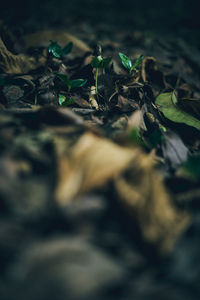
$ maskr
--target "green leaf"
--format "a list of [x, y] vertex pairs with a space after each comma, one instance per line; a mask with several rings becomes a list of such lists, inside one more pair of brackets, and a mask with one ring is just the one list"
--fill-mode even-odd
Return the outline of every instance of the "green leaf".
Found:
[[142, 61], [144, 57], [144, 55], [140, 55], [140, 56], [135, 62], [131, 68], [131, 71], [138, 67], [142, 62]]
[[61, 55], [65, 55], [69, 54], [72, 50], [73, 46], [73, 43], [71, 42], [67, 44], [62, 50]]
[[200, 120], [199, 120], [193, 116], [188, 113], [184, 111], [176, 104], [177, 100], [176, 96], [174, 92], [170, 92], [168, 93], [163, 93], [158, 96], [157, 97], [155, 103], [159, 111], [162, 112], [165, 117], [166, 118], [176, 123], [181, 123], [195, 128], [199, 130], [200, 130]]
[[67, 75], [60, 73], [55, 74], [57, 75], [57, 77], [67, 84], [69, 92], [71, 88], [80, 87], [84, 86], [87, 82], [87, 80], [83, 79], [81, 79], [69, 80]]
[[61, 94], [59, 94], [59, 103], [62, 107], [63, 104], [66, 100], [66, 96], [65, 96]]
[[100, 56], [96, 57], [94, 57], [91, 62], [92, 69], [93, 68], [99, 68], [101, 63], [103, 60], [104, 59]]
[[112, 59], [112, 57], [108, 57], [108, 58], [103, 59], [100, 64], [100, 68], [106, 69], [110, 63]]
[[122, 53], [119, 53], [119, 56], [122, 62], [122, 63], [126, 69], [131, 70], [132, 66], [132, 62], [127, 56]]
[[75, 103], [75, 101], [71, 96], [68, 100], [65, 98], [67, 97], [61, 94], [59, 94], [59, 104], [62, 106], [68, 106]]
[[56, 76], [60, 79], [66, 83], [70, 82], [69, 81], [68, 76], [64, 74], [60, 73], [56, 73]]
[[70, 80], [68, 81], [71, 87], [71, 88], [76, 87], [80, 87], [84, 86], [87, 82], [87, 80], [83, 79], [76, 79], [74, 80]]
[[62, 54], [62, 49], [60, 45], [56, 42], [52, 41], [50, 41], [51, 43], [48, 49], [49, 53], [53, 53], [51, 54], [57, 58], [60, 58]]
[[67, 100], [66, 101], [64, 104], [64, 106], [68, 106], [74, 104], [75, 103], [75, 99], [74, 99], [71, 97]]

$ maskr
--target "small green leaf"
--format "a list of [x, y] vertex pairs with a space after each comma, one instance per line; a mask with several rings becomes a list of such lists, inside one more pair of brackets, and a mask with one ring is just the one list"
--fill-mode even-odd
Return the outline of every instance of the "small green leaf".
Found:
[[67, 100], [66, 96], [65, 96], [61, 94], [59, 94], [59, 104], [62, 106], [67, 106], [71, 105], [75, 103], [75, 100], [71, 97]]
[[144, 57], [144, 55], [140, 55], [140, 56], [135, 62], [131, 68], [131, 71], [138, 67], [142, 62], [142, 61]]
[[73, 43], [71, 42], [67, 44], [62, 50], [61, 55], [65, 55], [69, 54], [72, 50], [73, 46]]
[[119, 56], [122, 62], [122, 63], [126, 69], [131, 70], [132, 66], [132, 62], [127, 56], [122, 53], [119, 53]]
[[60, 73], [56, 73], [56, 76], [65, 83], [66, 83], [67, 87], [68, 87], [68, 91], [70, 91], [71, 87], [71, 83], [70, 80], [69, 80], [67, 75]]
[[93, 68], [99, 68], [101, 63], [103, 60], [104, 59], [100, 56], [96, 57], [94, 57], [91, 62], [92, 69]]
[[103, 59], [100, 64], [100, 68], [106, 69], [110, 63], [112, 59], [112, 57], [108, 57], [108, 58]]
[[193, 116], [188, 113], [184, 111], [177, 105], [176, 106], [177, 100], [176, 96], [174, 92], [169, 92], [167, 93], [163, 93], [158, 96], [157, 97], [155, 103], [156, 104], [159, 111], [162, 112], [165, 117], [166, 118], [176, 123], [181, 123], [195, 128], [199, 130], [200, 130], [200, 120], [199, 120]]
[[63, 105], [66, 106], [68, 106], [74, 104], [75, 102], [75, 98], [74, 100], [71, 96], [68, 100], [67, 99]]
[[69, 90], [70, 92], [71, 88], [80, 87], [84, 86], [87, 82], [88, 81], [84, 79], [80, 79], [70, 80], [68, 79], [67, 75], [60, 73], [55, 74], [57, 75], [57, 77], [67, 84], [68, 88], [68, 92]]
[[62, 107], [63, 104], [66, 100], [66, 96], [65, 96], [61, 94], [59, 94], [59, 103]]
[[57, 58], [60, 58], [62, 54], [62, 49], [60, 45], [56, 42], [52, 41], [50, 41], [51, 43], [48, 49], [49, 53], [53, 53], [51, 54]]
[[70, 80], [68, 81], [71, 87], [71, 88], [76, 87], [80, 87], [84, 86], [87, 82], [87, 80], [83, 79], [76, 79], [74, 80]]

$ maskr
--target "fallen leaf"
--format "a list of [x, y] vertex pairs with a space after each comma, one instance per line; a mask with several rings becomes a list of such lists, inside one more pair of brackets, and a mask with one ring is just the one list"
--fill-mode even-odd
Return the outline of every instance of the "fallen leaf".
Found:
[[176, 240], [184, 230], [189, 222], [189, 218], [187, 214], [178, 210], [174, 207], [168, 194], [163, 184], [160, 174], [155, 171], [154, 166], [154, 158], [150, 155], [146, 155], [138, 148], [134, 148], [122, 147], [106, 139], [98, 137], [90, 133], [85, 133], [78, 141], [69, 153], [60, 153], [58, 161], [58, 174], [59, 178], [56, 190], [56, 198], [60, 205], [65, 205], [79, 196], [104, 186], [110, 182], [114, 182], [116, 198], [120, 199], [121, 205], [127, 208], [128, 213], [138, 222], [143, 238], [149, 242], [157, 246], [161, 253], [165, 253], [171, 250]]
[[5, 73], [10, 74], [25, 74], [40, 67], [45, 64], [46, 60], [45, 56], [40, 56], [38, 59], [34, 57], [23, 54], [14, 55], [9, 51], [8, 50], [5, 45], [1, 38], [0, 39], [0, 70]]
[[162, 112], [165, 117], [166, 118], [176, 123], [181, 123], [186, 125], [191, 126], [199, 130], [200, 130], [200, 120], [199, 120], [188, 113], [182, 110], [177, 104], [177, 100], [176, 96], [174, 92], [171, 92], [167, 93], [163, 93], [159, 95], [156, 99], [155, 104], [156, 104], [159, 111]]
[[187, 112], [188, 112], [194, 115], [195, 117], [200, 118], [200, 99], [190, 98], [180, 98], [178, 101], [179, 106], [184, 110]]
[[165, 89], [166, 85], [165, 79], [163, 73], [159, 70], [157, 65], [156, 63], [156, 59], [153, 57], [145, 57], [142, 62], [141, 76], [143, 81], [144, 82], [149, 81], [163, 89], [164, 87]]

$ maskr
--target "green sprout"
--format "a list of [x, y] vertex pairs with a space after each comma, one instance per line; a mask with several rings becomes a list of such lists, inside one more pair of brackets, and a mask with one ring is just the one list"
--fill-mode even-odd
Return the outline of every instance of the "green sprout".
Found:
[[141, 64], [144, 57], [143, 55], [139, 55], [141, 56], [134, 62], [136, 63], [132, 63], [131, 59], [122, 53], [119, 53], [119, 56], [121, 60], [123, 65], [129, 72], [131, 74], [134, 69], [135, 69]]
[[61, 94], [59, 94], [59, 105], [62, 106], [68, 106], [75, 103], [75, 101], [71, 96], [68, 100], [65, 95]]
[[64, 74], [60, 73], [58, 73], [56, 74], [58, 78], [62, 80], [64, 82], [65, 82], [68, 88], [68, 92], [70, 92], [72, 88], [83, 87], [87, 82], [87, 80], [83, 79], [76, 79], [72, 80], [68, 79], [68, 76]]
[[91, 62], [91, 66], [96, 69], [95, 82], [96, 91], [96, 95], [98, 95], [98, 81], [99, 69], [102, 69], [103, 73], [104, 74], [105, 74], [105, 70], [109, 65], [112, 59], [112, 57], [104, 58], [103, 59], [101, 55], [98, 56], [93, 58]]
[[54, 57], [59, 58], [70, 53], [71, 52], [73, 47], [73, 43], [72, 42], [68, 43], [63, 49], [57, 42], [51, 41], [50, 41], [51, 43], [48, 48], [48, 52], [52, 54]]

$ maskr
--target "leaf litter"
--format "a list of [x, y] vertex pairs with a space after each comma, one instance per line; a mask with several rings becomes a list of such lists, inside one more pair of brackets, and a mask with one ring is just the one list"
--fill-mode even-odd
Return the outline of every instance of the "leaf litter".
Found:
[[[13, 300], [10, 286], [14, 286], [21, 300], [30, 298], [34, 284], [40, 287], [33, 292], [35, 299], [42, 296], [42, 286], [52, 281], [56, 282], [56, 289], [69, 299], [97, 299], [108, 288], [113, 294], [119, 283], [121, 295], [110, 298], [109, 293], [99, 299], [145, 299], [142, 294], [135, 298], [134, 286], [139, 279], [143, 283], [146, 272], [150, 273], [156, 296], [156, 279], [160, 272], [175, 272], [175, 282], [179, 281], [178, 266], [173, 260], [186, 244], [194, 241], [188, 238], [188, 232], [199, 229], [199, 177], [200, 134], [199, 106], [200, 92], [196, 73], [192, 73], [188, 47], [180, 41], [176, 49], [177, 60], [172, 59], [173, 41], [168, 42], [168, 47], [161, 46], [168, 41], [160, 41], [156, 54], [154, 38], [142, 51], [134, 48], [126, 56], [122, 40], [110, 42], [107, 50], [106, 41], [102, 41], [102, 47], [94, 48], [72, 34], [62, 30], [42, 30], [22, 37], [23, 45], [16, 45], [18, 52], [8, 49], [5, 38], [0, 38], [0, 87], [1, 99], [0, 122], [0, 141], [1, 147], [0, 170], [1, 226], [9, 236], [0, 229], [0, 240], [3, 268], [0, 285], [0, 293]], [[42, 271], [41, 256], [50, 273], [44, 272], [38, 282], [35, 266]], [[174, 276], [162, 281], [157, 285], [172, 284]], [[198, 281], [200, 270], [197, 265], [194, 278], [194, 285]], [[196, 242], [189, 251], [197, 256]], [[160, 46], [163, 51], [164, 60], [159, 60]], [[19, 245], [22, 231], [25, 244]], [[66, 282], [67, 289], [59, 286], [61, 281]], [[82, 273], [81, 268], [87, 268], [87, 273]], [[11, 258], [6, 258], [8, 250]], [[60, 260], [63, 266], [60, 273]], [[193, 60], [199, 59], [197, 53]], [[192, 283], [186, 279], [186, 285]], [[5, 289], [1, 286], [5, 280]], [[72, 281], [73, 273], [77, 276]], [[31, 274], [33, 282], [28, 279]]]

